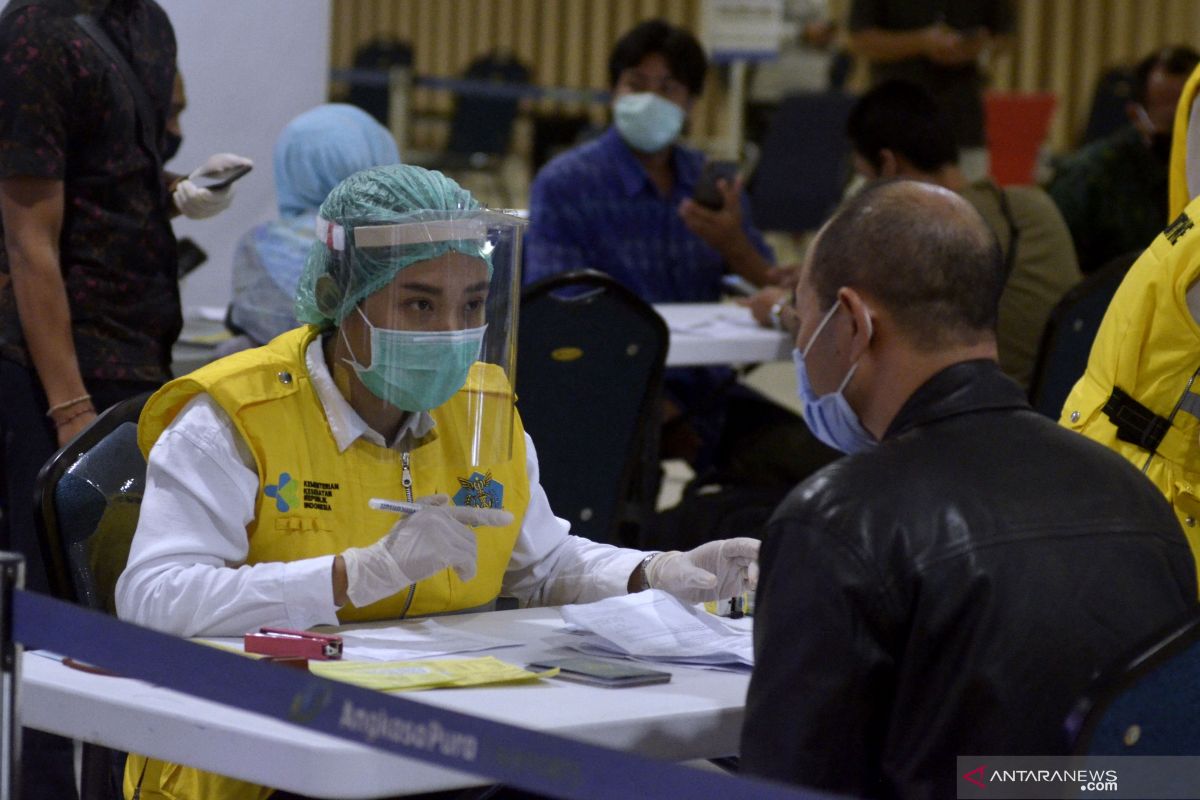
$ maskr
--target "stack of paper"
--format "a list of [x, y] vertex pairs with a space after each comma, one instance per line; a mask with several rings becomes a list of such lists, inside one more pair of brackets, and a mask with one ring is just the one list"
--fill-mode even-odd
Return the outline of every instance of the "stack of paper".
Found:
[[753, 666], [753, 649], [750, 629], [744, 625], [729, 625], [699, 608], [686, 605], [672, 595], [657, 589], [633, 594], [614, 597], [591, 604], [564, 606], [561, 610], [564, 620], [575, 627], [574, 631], [555, 640], [556, 644], [594, 655], [617, 656], [661, 663], [696, 666], [745, 672]]
[[344, 642], [344, 657], [349, 660], [394, 661], [518, 646], [519, 642], [514, 642], [443, 625], [432, 619], [421, 619], [382, 628], [364, 628], [340, 633]]

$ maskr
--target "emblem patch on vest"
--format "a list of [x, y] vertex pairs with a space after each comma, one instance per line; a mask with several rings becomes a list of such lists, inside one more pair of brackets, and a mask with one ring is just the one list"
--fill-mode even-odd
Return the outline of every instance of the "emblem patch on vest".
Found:
[[1163, 232], [1170, 244], [1174, 246], [1180, 238], [1194, 227], [1194, 223], [1186, 213], [1181, 213]]
[[282, 472], [276, 484], [268, 484], [264, 489], [265, 496], [275, 499], [276, 510], [284, 514], [297, 504], [298, 499], [297, 495], [298, 485], [287, 472]]
[[461, 488], [453, 497], [454, 504], [461, 507], [466, 506], [481, 508], [492, 508], [501, 509], [503, 505], [503, 485], [493, 480], [490, 470], [486, 474], [474, 473], [468, 478], [457, 478]]
[[303, 480], [303, 506], [307, 509], [314, 509], [326, 511], [332, 511], [332, 495], [340, 488], [338, 483]]

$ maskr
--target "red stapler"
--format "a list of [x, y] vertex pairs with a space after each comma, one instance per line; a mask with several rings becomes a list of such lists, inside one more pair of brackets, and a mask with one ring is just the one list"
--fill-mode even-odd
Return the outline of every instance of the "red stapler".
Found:
[[342, 657], [343, 643], [340, 636], [306, 631], [269, 627], [264, 627], [257, 631], [244, 634], [244, 652], [287, 658], [300, 658], [321, 660], [338, 659]]

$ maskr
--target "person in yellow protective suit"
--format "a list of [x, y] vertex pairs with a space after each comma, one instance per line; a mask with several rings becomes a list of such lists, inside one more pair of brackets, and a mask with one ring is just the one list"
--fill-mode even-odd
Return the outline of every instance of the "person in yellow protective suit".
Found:
[[1200, 311], [1200, 230], [1195, 229], [1200, 213], [1200, 125], [1192, 108], [1200, 87], [1200, 67], [1188, 79], [1178, 105], [1173, 135], [1169, 192], [1170, 221], [1130, 269], [1107, 310], [1091, 350], [1087, 368], [1064, 403], [1060, 422], [1124, 455], [1161, 489], [1173, 506], [1195, 556], [1200, 561]]
[[[755, 584], [757, 540], [733, 539], [709, 543], [688, 552], [646, 553], [570, 536], [567, 524], [554, 516], [539, 482], [536, 452], [514, 408], [509, 370], [515, 332], [519, 220], [479, 209], [469, 194], [440, 173], [397, 164], [364, 170], [340, 183], [320, 207], [317, 238], [300, 281], [296, 317], [309, 323], [258, 348], [231, 355], [166, 385], [148, 400], [139, 424], [139, 442], [148, 456], [146, 490], [130, 556], [115, 593], [120, 617], [179, 635], [238, 635], [265, 625], [307, 628], [316, 625], [480, 609], [504, 593], [527, 605], [585, 602], [652, 586], [691, 602], [736, 595]], [[273, 789], [131, 754], [126, 766], [125, 795], [146, 800], [261, 800]], [[376, 497], [416, 504], [405, 516], [371, 506]]]

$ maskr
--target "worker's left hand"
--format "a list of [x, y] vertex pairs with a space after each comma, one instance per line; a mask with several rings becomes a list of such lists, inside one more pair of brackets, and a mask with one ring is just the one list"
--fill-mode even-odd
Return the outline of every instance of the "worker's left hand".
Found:
[[180, 213], [189, 218], [200, 219], [211, 217], [228, 208], [233, 199], [233, 185], [227, 186], [221, 189], [212, 190], [198, 186], [193, 181], [199, 177], [214, 175], [239, 166], [252, 166], [253, 162], [247, 158], [229, 153], [220, 153], [211, 156], [199, 167], [191, 172], [188, 177], [178, 182], [173, 190], [172, 198]]
[[733, 597], [756, 587], [758, 574], [757, 560], [760, 543], [757, 539], [743, 537], [709, 542], [687, 552], [671, 551], [658, 554], [647, 563], [644, 569], [646, 584], [651, 588], [662, 589], [689, 603]]

